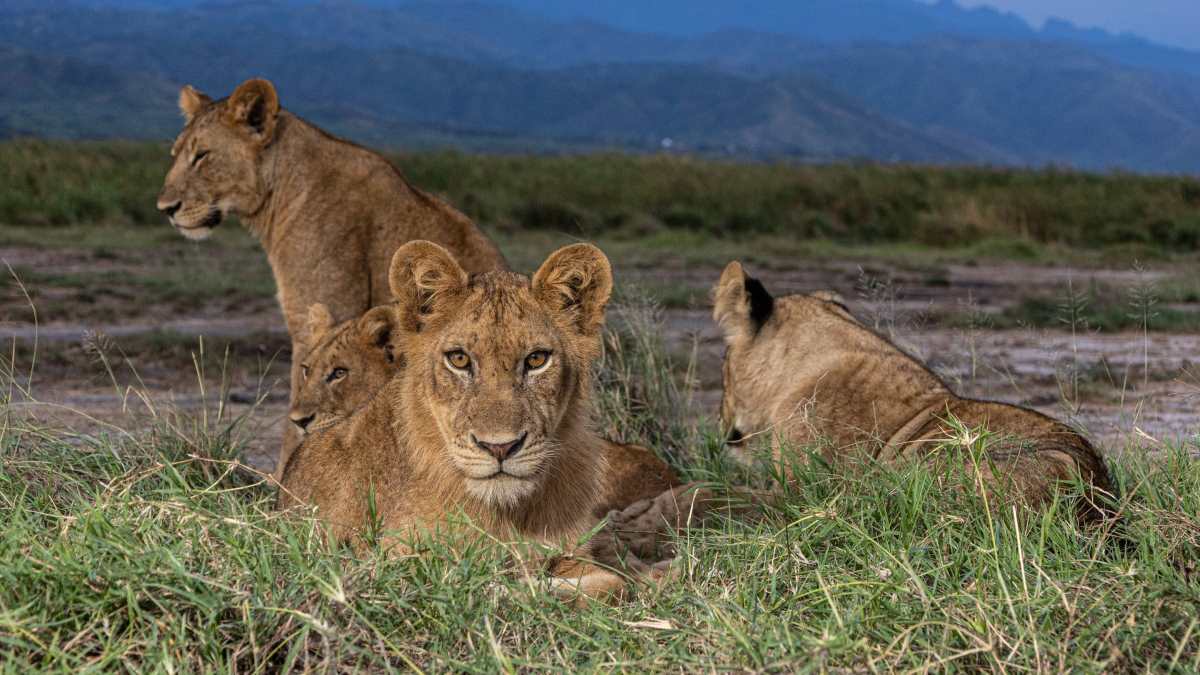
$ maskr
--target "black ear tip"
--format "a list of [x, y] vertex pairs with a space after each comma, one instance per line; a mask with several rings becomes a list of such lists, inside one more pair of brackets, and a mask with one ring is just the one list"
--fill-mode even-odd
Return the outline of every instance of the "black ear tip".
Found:
[[747, 276], [745, 282], [745, 288], [750, 308], [750, 318], [754, 322], [756, 330], [762, 327], [772, 315], [774, 306], [774, 299], [759, 280], [752, 277]]

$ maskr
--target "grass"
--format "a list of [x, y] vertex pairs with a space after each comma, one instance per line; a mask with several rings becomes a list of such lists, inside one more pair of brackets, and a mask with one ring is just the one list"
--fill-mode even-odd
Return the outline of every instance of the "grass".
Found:
[[[1059, 327], [1063, 324], [1061, 303], [1056, 298], [1036, 297], [1023, 298], [1017, 305], [1005, 309], [993, 324], [997, 328], [1036, 327]], [[1127, 330], [1139, 330], [1143, 328], [1142, 318], [1124, 301], [1114, 298], [1103, 298], [1090, 301], [1078, 317], [1082, 325], [1088, 328], [1108, 332]], [[1200, 332], [1200, 313], [1191, 308], [1161, 308], [1156, 310], [1148, 323], [1148, 330], [1176, 332]]]
[[[1186, 671], [1200, 669], [1200, 519], [1200, 467], [1181, 445], [1153, 458], [1131, 448], [1112, 463], [1121, 494], [1122, 527], [1083, 529], [1073, 520], [1070, 493], [1042, 514], [988, 509], [976, 498], [921, 466], [840, 473], [818, 463], [797, 465], [782, 498], [751, 519], [720, 521], [679, 538], [679, 578], [658, 588], [642, 588], [626, 603], [572, 610], [513, 573], [506, 545], [492, 541], [456, 554], [434, 540], [420, 556], [391, 559], [371, 551], [361, 556], [325, 540], [308, 512], [276, 512], [272, 485], [238, 460], [251, 440], [246, 422], [213, 404], [200, 411], [159, 410], [150, 428], [77, 432], [28, 423], [6, 404], [0, 410], [0, 656], [9, 670], [401, 670], [485, 672], [527, 670], [693, 671], [698, 670], [977, 670]], [[686, 402], [688, 366], [664, 356], [653, 309], [635, 304], [617, 313], [599, 379], [598, 420], [603, 429], [666, 451], [687, 478], [729, 484], [747, 479], [729, 461], [710, 422], [678, 423]], [[761, 471], [749, 479], [770, 482]]]
[[693, 670], [720, 669], [895, 670], [952, 664], [968, 670], [1189, 670], [1200, 667], [1200, 638], [1194, 608], [1199, 601], [1200, 469], [1180, 452], [1157, 464], [1132, 456], [1116, 464], [1129, 540], [1122, 547], [1103, 531], [1080, 531], [1062, 506], [1043, 515], [995, 513], [938, 488], [935, 477], [920, 469], [850, 478], [814, 466], [801, 472], [789, 498], [754, 522], [725, 522], [681, 539], [681, 578], [614, 608], [596, 604], [577, 613], [521, 581], [505, 564], [504, 547], [496, 543], [454, 556], [435, 544], [423, 556], [392, 560], [373, 554], [358, 557], [325, 541], [308, 516], [273, 511], [273, 489], [236, 463], [236, 434], [220, 426], [194, 436], [162, 429], [128, 439], [73, 439], [48, 430], [8, 427], [3, 437], [4, 467], [0, 474], [0, 639], [8, 669], [54, 671], [97, 669], [168, 670], [412, 669], [484, 672], [536, 669]]
[[[821, 166], [727, 162], [676, 157], [605, 154], [562, 156], [486, 156], [441, 152], [390, 155], [415, 184], [443, 195], [477, 221], [495, 230], [540, 230], [638, 240], [694, 234], [727, 239], [762, 236], [799, 241], [828, 241], [846, 245], [913, 244], [932, 249], [973, 249], [979, 256], [1043, 258], [1045, 245], [1117, 250], [1122, 259], [1189, 255], [1200, 249], [1200, 182], [1193, 178], [1084, 173], [1056, 169], [1032, 170], [845, 164]], [[85, 224], [159, 225], [162, 219], [153, 206], [169, 161], [166, 143], [79, 143], [20, 140], [0, 143], [0, 223], [13, 226], [56, 227]]]

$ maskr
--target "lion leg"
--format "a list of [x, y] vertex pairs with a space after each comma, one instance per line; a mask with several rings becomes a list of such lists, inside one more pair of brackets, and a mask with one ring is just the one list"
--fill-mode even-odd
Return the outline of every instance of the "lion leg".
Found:
[[627, 593], [627, 580], [621, 576], [588, 561], [576, 559], [565, 559], [558, 562], [552, 570], [549, 590], [552, 595], [577, 607], [585, 606], [589, 601], [596, 600], [608, 602], [618, 602], [624, 599]]
[[982, 489], [995, 507], [1024, 506], [1037, 509], [1050, 503], [1063, 484], [1082, 479], [1088, 488], [1078, 514], [1086, 521], [1102, 517], [1108, 512], [1102, 501], [1112, 494], [1112, 488], [1102, 459], [1088, 446], [1082, 456], [1072, 448], [1034, 446], [1023, 448], [1001, 448], [988, 451], [980, 460], [976, 469], [977, 489]]
[[[630, 567], [637, 573], [637, 563], [645, 561], [661, 561], [675, 557], [670, 548], [672, 537], [692, 526], [704, 523], [716, 513], [731, 513], [745, 508], [732, 502], [729, 497], [721, 496], [695, 482], [664, 491], [655, 497], [641, 500], [620, 511], [611, 511], [607, 517], [607, 524], [593, 540], [593, 553], [597, 561], [616, 568]], [[739, 495], [753, 503], [754, 495]]]

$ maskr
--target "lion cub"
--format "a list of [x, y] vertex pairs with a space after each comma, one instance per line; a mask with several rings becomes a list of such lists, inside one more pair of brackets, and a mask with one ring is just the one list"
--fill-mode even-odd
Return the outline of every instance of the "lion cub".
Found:
[[[301, 437], [333, 426], [364, 406], [397, 374], [405, 361], [397, 343], [396, 307], [390, 306], [375, 307], [359, 318], [336, 324], [325, 305], [317, 304], [310, 308], [307, 329], [301, 341], [303, 352], [299, 355], [302, 376], [289, 413], [289, 419]], [[681, 484], [670, 466], [647, 447], [604, 440], [606, 466], [602, 494], [593, 512], [599, 517], [613, 510], [623, 509], [636, 501], [653, 497]]]
[[[308, 436], [283, 471], [280, 506], [310, 502], [340, 540], [353, 540], [372, 517], [401, 542], [409, 535], [452, 526], [447, 518], [460, 510], [487, 534], [506, 540], [522, 540], [569, 548], [598, 522], [593, 514], [605, 477], [605, 442], [587, 429], [592, 365], [600, 350], [600, 332], [612, 287], [611, 266], [598, 248], [580, 243], [553, 252], [531, 279], [502, 270], [469, 276], [444, 248], [423, 240], [402, 246], [395, 255], [389, 284], [397, 301], [393, 314], [394, 343], [405, 356], [405, 366], [359, 411], [325, 432]], [[604, 595], [623, 588], [621, 577], [572, 558], [554, 568], [558, 581], [589, 595]]]
[[[1086, 439], [1064, 424], [1032, 410], [1008, 404], [959, 397], [929, 369], [859, 323], [831, 293], [772, 297], [758, 280], [747, 276], [739, 262], [729, 263], [714, 290], [714, 317], [725, 335], [724, 388], [720, 417], [739, 459], [746, 460], [743, 445], [757, 435], [769, 442], [777, 457], [782, 447], [820, 444], [829, 460], [862, 450], [885, 462], [913, 456], [926, 457], [939, 445], [956, 436], [947, 420], [955, 418], [971, 429], [985, 428], [993, 434], [979, 469], [987, 485], [1005, 484], [1017, 499], [1033, 506], [1050, 500], [1056, 483], [1078, 477], [1090, 485], [1093, 492], [1112, 494], [1113, 488], [1104, 460]], [[1080, 514], [1089, 518], [1102, 514], [1093, 498]]]

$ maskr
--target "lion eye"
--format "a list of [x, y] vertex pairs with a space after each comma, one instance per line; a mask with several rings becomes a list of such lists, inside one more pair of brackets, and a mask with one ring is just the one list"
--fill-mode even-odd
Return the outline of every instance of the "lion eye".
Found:
[[537, 370], [546, 365], [550, 356], [548, 352], [544, 351], [535, 351], [528, 355], [525, 360], [525, 367], [527, 372]]
[[206, 150], [203, 150], [196, 153], [192, 160], [192, 165], [194, 166], [198, 164], [204, 158], [209, 155], [210, 151]]
[[460, 350], [455, 350], [446, 353], [446, 359], [448, 364], [453, 368], [459, 370], [466, 370], [471, 365], [471, 359], [466, 353]]
[[302, 365], [301, 370], [303, 379], [307, 380], [309, 376], [310, 368], [306, 365]]
[[339, 367], [332, 370], [328, 375], [326, 379], [326, 383], [332, 383], [344, 378], [348, 373], [348, 369]]

